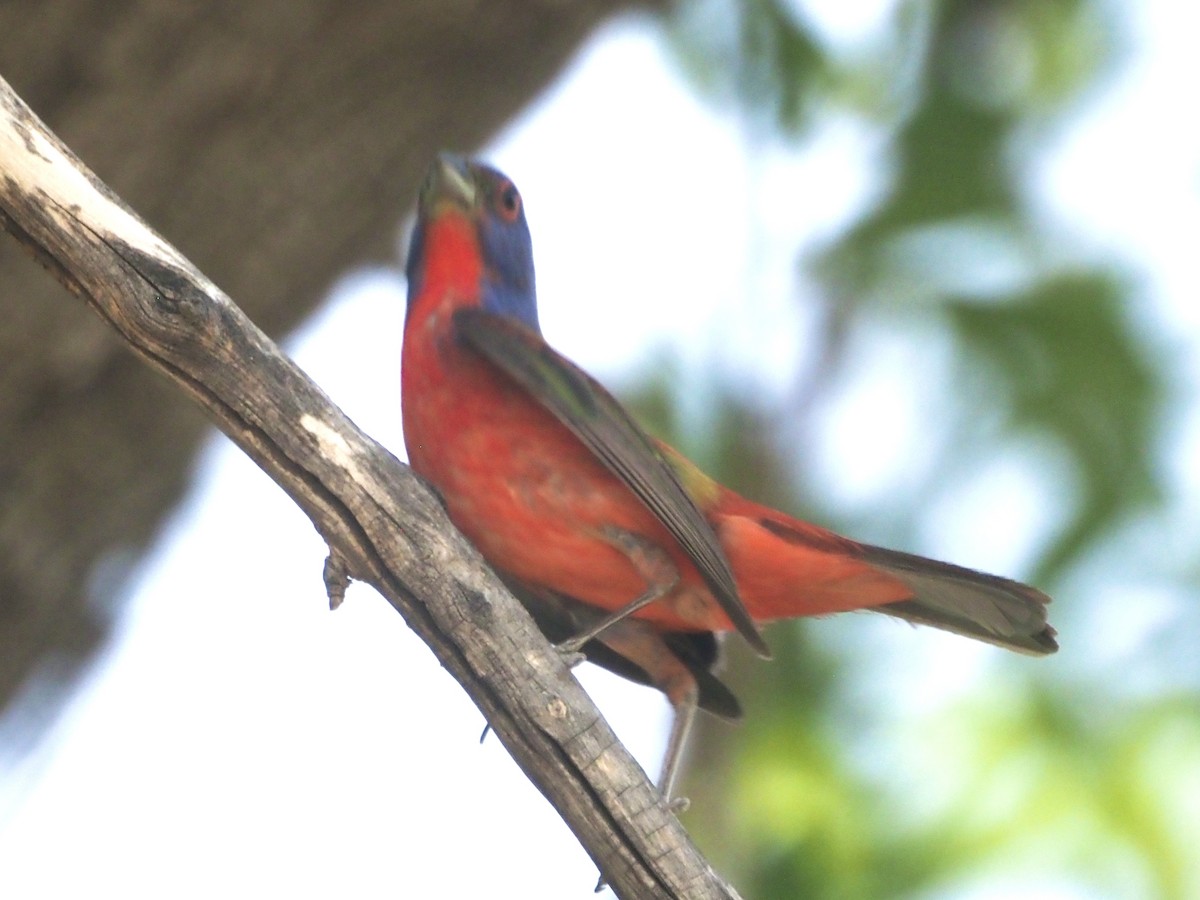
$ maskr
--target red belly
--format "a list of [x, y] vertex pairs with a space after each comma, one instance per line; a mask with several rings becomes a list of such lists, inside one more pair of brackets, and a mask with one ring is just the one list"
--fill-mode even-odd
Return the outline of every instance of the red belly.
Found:
[[615, 527], [643, 537], [668, 553], [681, 573], [681, 585], [668, 598], [647, 608], [640, 616], [677, 628], [728, 628], [728, 624], [675, 541], [647, 508], [560, 423], [493, 367], [453, 341], [428, 341], [420, 348], [410, 334], [406, 338], [403, 392], [405, 437], [412, 467], [441, 491], [452, 520], [492, 564], [518, 577], [608, 610], [621, 609], [649, 587], [627, 556], [603, 537], [604, 529]]

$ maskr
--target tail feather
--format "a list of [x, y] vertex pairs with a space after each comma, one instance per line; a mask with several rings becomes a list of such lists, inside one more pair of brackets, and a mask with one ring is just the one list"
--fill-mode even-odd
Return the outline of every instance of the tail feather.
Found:
[[1047, 605], [1051, 599], [1033, 587], [1008, 579], [898, 551], [863, 545], [860, 558], [905, 583], [913, 592], [914, 598], [876, 607], [872, 610], [921, 624], [930, 625], [1017, 651], [1038, 655], [1053, 654], [1058, 648], [1055, 629], [1047, 623]]

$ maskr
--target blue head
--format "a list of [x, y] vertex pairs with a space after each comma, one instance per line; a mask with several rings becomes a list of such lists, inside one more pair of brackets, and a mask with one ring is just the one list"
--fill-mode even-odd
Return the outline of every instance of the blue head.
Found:
[[421, 289], [425, 256], [425, 235], [428, 222], [445, 204], [465, 213], [476, 229], [483, 267], [480, 295], [483, 308], [518, 320], [539, 332], [531, 239], [521, 197], [512, 181], [493, 168], [456, 155], [441, 154], [430, 168], [419, 195], [417, 221], [411, 239], [407, 264], [410, 305]]

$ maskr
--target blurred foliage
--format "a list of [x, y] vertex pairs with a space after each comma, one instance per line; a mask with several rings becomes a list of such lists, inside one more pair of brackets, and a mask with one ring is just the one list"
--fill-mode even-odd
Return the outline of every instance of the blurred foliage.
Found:
[[1115, 522], [1161, 494], [1153, 451], [1165, 388], [1156, 358], [1134, 337], [1121, 305], [1123, 295], [1113, 278], [1096, 271], [1047, 278], [1029, 291], [995, 305], [949, 299], [946, 312], [962, 357], [960, 367], [980, 371], [994, 397], [988, 399], [1006, 413], [1005, 427], [1014, 432], [1048, 435], [1065, 450], [1074, 469], [1082, 475], [1079, 499], [1065, 528], [1046, 549], [1035, 575], [1040, 582], [1055, 578]]
[[[821, 118], [852, 114], [886, 134], [891, 171], [885, 192], [835, 240], [817, 250], [798, 248], [798, 277], [816, 285], [819, 365], [799, 390], [786, 436], [771, 436], [770, 416], [721, 384], [710, 384], [709, 412], [700, 429], [678, 419], [673, 401], [682, 387], [667, 368], [634, 399], [642, 415], [716, 475], [752, 496], [845, 530], [858, 524], [815, 491], [794, 438], [852, 360], [846, 348], [872, 326], [949, 349], [945, 384], [929, 404], [940, 431], [933, 460], [902, 500], [915, 506], [999, 456], [1037, 445], [1056, 461], [1053, 526], [1027, 572], [1014, 572], [1059, 595], [1051, 617], [1061, 625], [1086, 621], [1101, 600], [1084, 592], [1116, 571], [1129, 523], [1158, 517], [1172, 494], [1161, 465], [1164, 419], [1178, 408], [1176, 362], [1140, 319], [1133, 278], [1114, 259], [1087, 260], [1036, 216], [1029, 201], [1028, 163], [1042, 135], [1069, 122], [1073, 109], [1118, 68], [1124, 54], [1116, 8], [1096, 0], [898, 0], [881, 32], [850, 47], [828, 39], [801, 4], [771, 0], [701, 0], [679, 6], [666, 24], [667, 40], [700, 93], [738, 114], [752, 140], [799, 143]], [[1200, 891], [1200, 699], [1193, 684], [1134, 694], [1122, 689], [1152, 650], [1145, 642], [1106, 663], [1066, 631], [1058, 658], [1034, 662], [989, 651], [979, 686], [930, 704], [906, 696], [896, 657], [908, 634], [887, 637], [852, 618], [773, 628], [774, 662], [763, 666], [730, 641], [729, 679], [746, 703], [748, 721], [737, 731], [705, 719], [694, 742], [688, 826], [746, 896], [755, 898], [1021, 895], [1185, 898]], [[1197, 626], [1186, 565], [1176, 565], [1179, 629]], [[917, 534], [920, 508], [903, 523]]]

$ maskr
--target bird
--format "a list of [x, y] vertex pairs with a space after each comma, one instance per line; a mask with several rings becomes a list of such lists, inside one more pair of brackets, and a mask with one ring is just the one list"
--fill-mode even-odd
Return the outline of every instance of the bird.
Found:
[[670, 804], [679, 762], [697, 708], [734, 721], [743, 714], [738, 700], [717, 675], [720, 637], [735, 631], [762, 657], [770, 656], [759, 626], [775, 620], [867, 609], [1040, 657], [1057, 651], [1056, 631], [1047, 621], [1048, 595], [1020, 582], [916, 555], [857, 542], [744, 497], [716, 481], [666, 443], [653, 439], [601, 384], [549, 345], [539, 325], [531, 235], [522, 197], [512, 180], [488, 164], [445, 152], [434, 160], [420, 189], [406, 264], [408, 303], [404, 322], [401, 367], [403, 433], [411, 468], [436, 489], [453, 524], [473, 543], [553, 643], [572, 661], [582, 658], [663, 692], [675, 712], [657, 787]]

